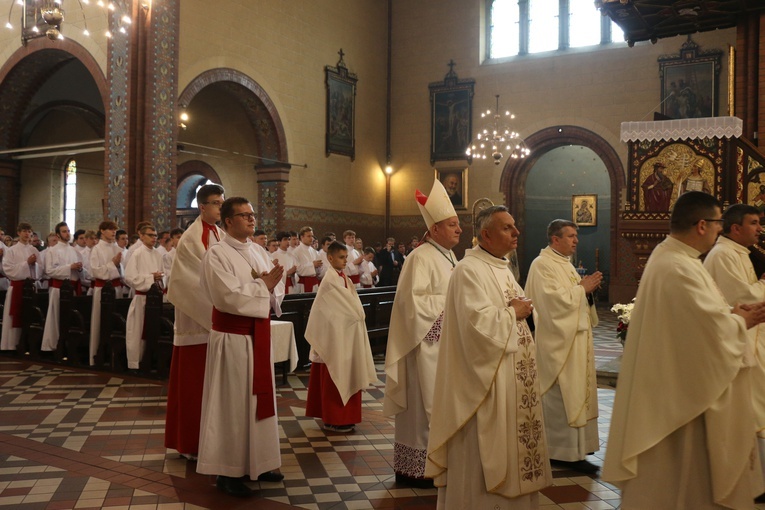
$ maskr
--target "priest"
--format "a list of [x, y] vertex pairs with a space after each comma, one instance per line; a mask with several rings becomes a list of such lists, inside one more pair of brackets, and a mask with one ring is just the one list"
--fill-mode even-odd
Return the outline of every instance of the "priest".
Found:
[[383, 410], [385, 415], [395, 417], [394, 469], [398, 483], [422, 487], [432, 486], [432, 480], [424, 478], [426, 456], [444, 308], [449, 280], [457, 260], [452, 248], [459, 243], [461, 231], [458, 217], [443, 185], [436, 179], [428, 197], [416, 190], [415, 198], [427, 228], [424, 242], [410, 253], [400, 275], [392, 311], [385, 362], [386, 382]]
[[197, 469], [198, 473], [218, 475], [216, 485], [223, 492], [237, 496], [247, 496], [253, 493], [241, 478], [246, 477], [267, 481], [279, 481], [284, 476], [272, 471], [281, 465], [272, 352], [270, 338], [270, 312], [272, 307], [279, 316], [281, 311], [273, 291], [282, 278], [283, 268], [255, 257], [250, 245], [255, 226], [255, 215], [248, 199], [232, 196], [221, 205], [221, 218], [228, 234], [222, 242], [211, 247], [203, 258], [200, 279], [201, 292], [212, 305], [212, 327], [209, 337], [204, 380], [201, 428]]
[[433, 478], [438, 491], [438, 508], [448, 510], [499, 508], [516, 510], [538, 508], [538, 491], [552, 482], [544, 432], [536, 363], [537, 347], [525, 320], [534, 308], [512, 276], [505, 255], [516, 248], [519, 232], [506, 206], [493, 206], [480, 212], [476, 219], [478, 246], [466, 252], [465, 258], [456, 265], [447, 292], [437, 371], [425, 476]]
[[599, 470], [598, 466], [586, 460], [587, 455], [599, 450], [597, 421], [598, 413], [596, 374], [592, 329], [598, 320], [591, 295], [601, 284], [602, 274], [597, 272], [581, 278], [569, 259], [575, 252], [578, 242], [577, 225], [571, 221], [558, 219], [551, 222], [547, 229], [548, 245], [532, 263], [529, 269], [525, 290], [527, 296], [535, 302], [534, 323], [536, 327], [535, 337], [539, 347], [539, 372], [546, 430], [550, 456], [554, 464], [592, 475]]
[[765, 304], [729, 306], [711, 276], [698, 258], [711, 249], [722, 230], [721, 204], [713, 195], [691, 190], [678, 198], [671, 213], [670, 235], [654, 249], [645, 268], [632, 314], [615, 399], [603, 475], [604, 480], [617, 485], [622, 490], [622, 509], [751, 509], [755, 497], [763, 492], [763, 483], [756, 445], [751, 373], [755, 360], [755, 347], [746, 330], [765, 321]]

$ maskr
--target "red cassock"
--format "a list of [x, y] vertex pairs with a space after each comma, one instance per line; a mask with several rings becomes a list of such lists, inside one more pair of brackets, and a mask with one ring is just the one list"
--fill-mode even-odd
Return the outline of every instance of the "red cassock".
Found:
[[314, 362], [311, 367], [306, 408], [306, 416], [320, 418], [325, 424], [340, 425], [356, 424], [361, 422], [361, 390], [350, 397], [347, 404], [343, 405], [339, 391], [332, 380], [325, 363]]

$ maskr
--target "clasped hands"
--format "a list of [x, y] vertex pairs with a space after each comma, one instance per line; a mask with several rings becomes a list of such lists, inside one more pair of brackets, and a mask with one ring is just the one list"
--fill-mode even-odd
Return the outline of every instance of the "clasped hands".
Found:
[[516, 320], [522, 320], [527, 318], [533, 311], [533, 307], [532, 300], [528, 298], [524, 297], [513, 298], [509, 303], [509, 306], [513, 308], [516, 316]]
[[269, 291], [272, 291], [281, 280], [284, 272], [284, 267], [277, 264], [270, 271], [261, 273], [260, 277], [266, 285]]
[[760, 303], [742, 304], [738, 304], [732, 309], [732, 313], [739, 315], [745, 319], [747, 329], [751, 328], [761, 323], [765, 322], [765, 302], [758, 302]]

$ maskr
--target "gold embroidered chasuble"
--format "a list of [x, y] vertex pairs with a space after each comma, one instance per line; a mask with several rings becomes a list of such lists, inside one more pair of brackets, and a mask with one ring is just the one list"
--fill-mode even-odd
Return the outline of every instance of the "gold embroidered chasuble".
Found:
[[[446, 299], [437, 372], [426, 469], [426, 476], [434, 478], [435, 485], [449, 487], [449, 459], [464, 457], [453, 448], [462, 442], [454, 440], [472, 420], [476, 420], [479, 465], [468, 468], [482, 471], [486, 493], [512, 498], [533, 493], [549, 485], [552, 481], [545, 439], [536, 360], [536, 345], [525, 320], [516, 321], [515, 312], [509, 304], [512, 299], [524, 294], [508, 268], [506, 259], [498, 259], [477, 247], [467, 251], [464, 259], [458, 263], [452, 275]], [[480, 495], [459, 495], [467, 500]], [[460, 486], [456, 485], [453, 492], [460, 492]]]

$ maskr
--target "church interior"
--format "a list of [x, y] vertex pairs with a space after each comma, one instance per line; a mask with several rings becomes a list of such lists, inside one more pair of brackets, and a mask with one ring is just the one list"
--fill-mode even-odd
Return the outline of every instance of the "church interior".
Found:
[[[253, 205], [257, 226], [269, 236], [310, 225], [317, 234], [352, 229], [367, 247], [391, 237], [405, 242], [426, 232], [414, 195], [453, 175], [459, 198], [452, 197], [463, 233], [454, 251], [460, 259], [473, 244], [473, 215], [488, 202], [507, 205], [521, 232], [516, 256], [521, 285], [532, 261], [547, 244], [545, 226], [559, 217], [579, 223], [579, 242], [573, 261], [582, 274], [602, 271], [604, 282], [597, 296], [600, 323], [595, 332], [601, 450], [595, 457], [603, 461], [621, 345], [616, 335], [618, 320], [611, 307], [634, 298], [647, 257], [669, 232], [669, 211], [682, 190], [699, 189], [716, 196], [723, 204], [745, 203], [765, 209], [765, 152], [758, 133], [765, 133], [765, 5], [759, 0], [418, 0], [217, 0], [130, 0], [94, 1], [0, 0], [9, 22], [0, 32], [0, 229], [14, 237], [17, 223], [29, 222], [42, 239], [62, 220], [74, 229], [95, 230], [106, 219], [132, 234], [140, 221], [150, 221], [159, 232], [186, 226], [197, 217], [196, 190], [205, 183], [222, 184], [228, 196], [245, 196]], [[253, 501], [218, 494], [212, 477], [196, 474], [194, 465], [163, 446], [166, 387], [162, 377], [117, 373], [6, 352], [0, 353], [0, 508], [25, 509], [104, 508], [147, 509], [238, 508], [288, 509], [436, 508], [436, 490], [397, 486], [393, 474], [393, 422], [382, 414], [384, 362], [372, 346], [381, 383], [363, 393], [363, 421], [352, 435], [326, 433], [304, 414], [308, 374], [299, 370], [276, 382], [283, 482], [260, 482]], [[554, 485], [542, 491], [541, 508], [596, 509], [619, 508], [619, 489], [594, 477], [557, 469]], [[486, 153], [478, 134], [501, 125], [513, 131], [512, 141]], [[649, 193], [656, 172], [663, 172], [673, 187], [664, 199]], [[64, 21], [45, 23], [42, 10], [63, 8]], [[385, 316], [374, 325], [385, 331]]]

